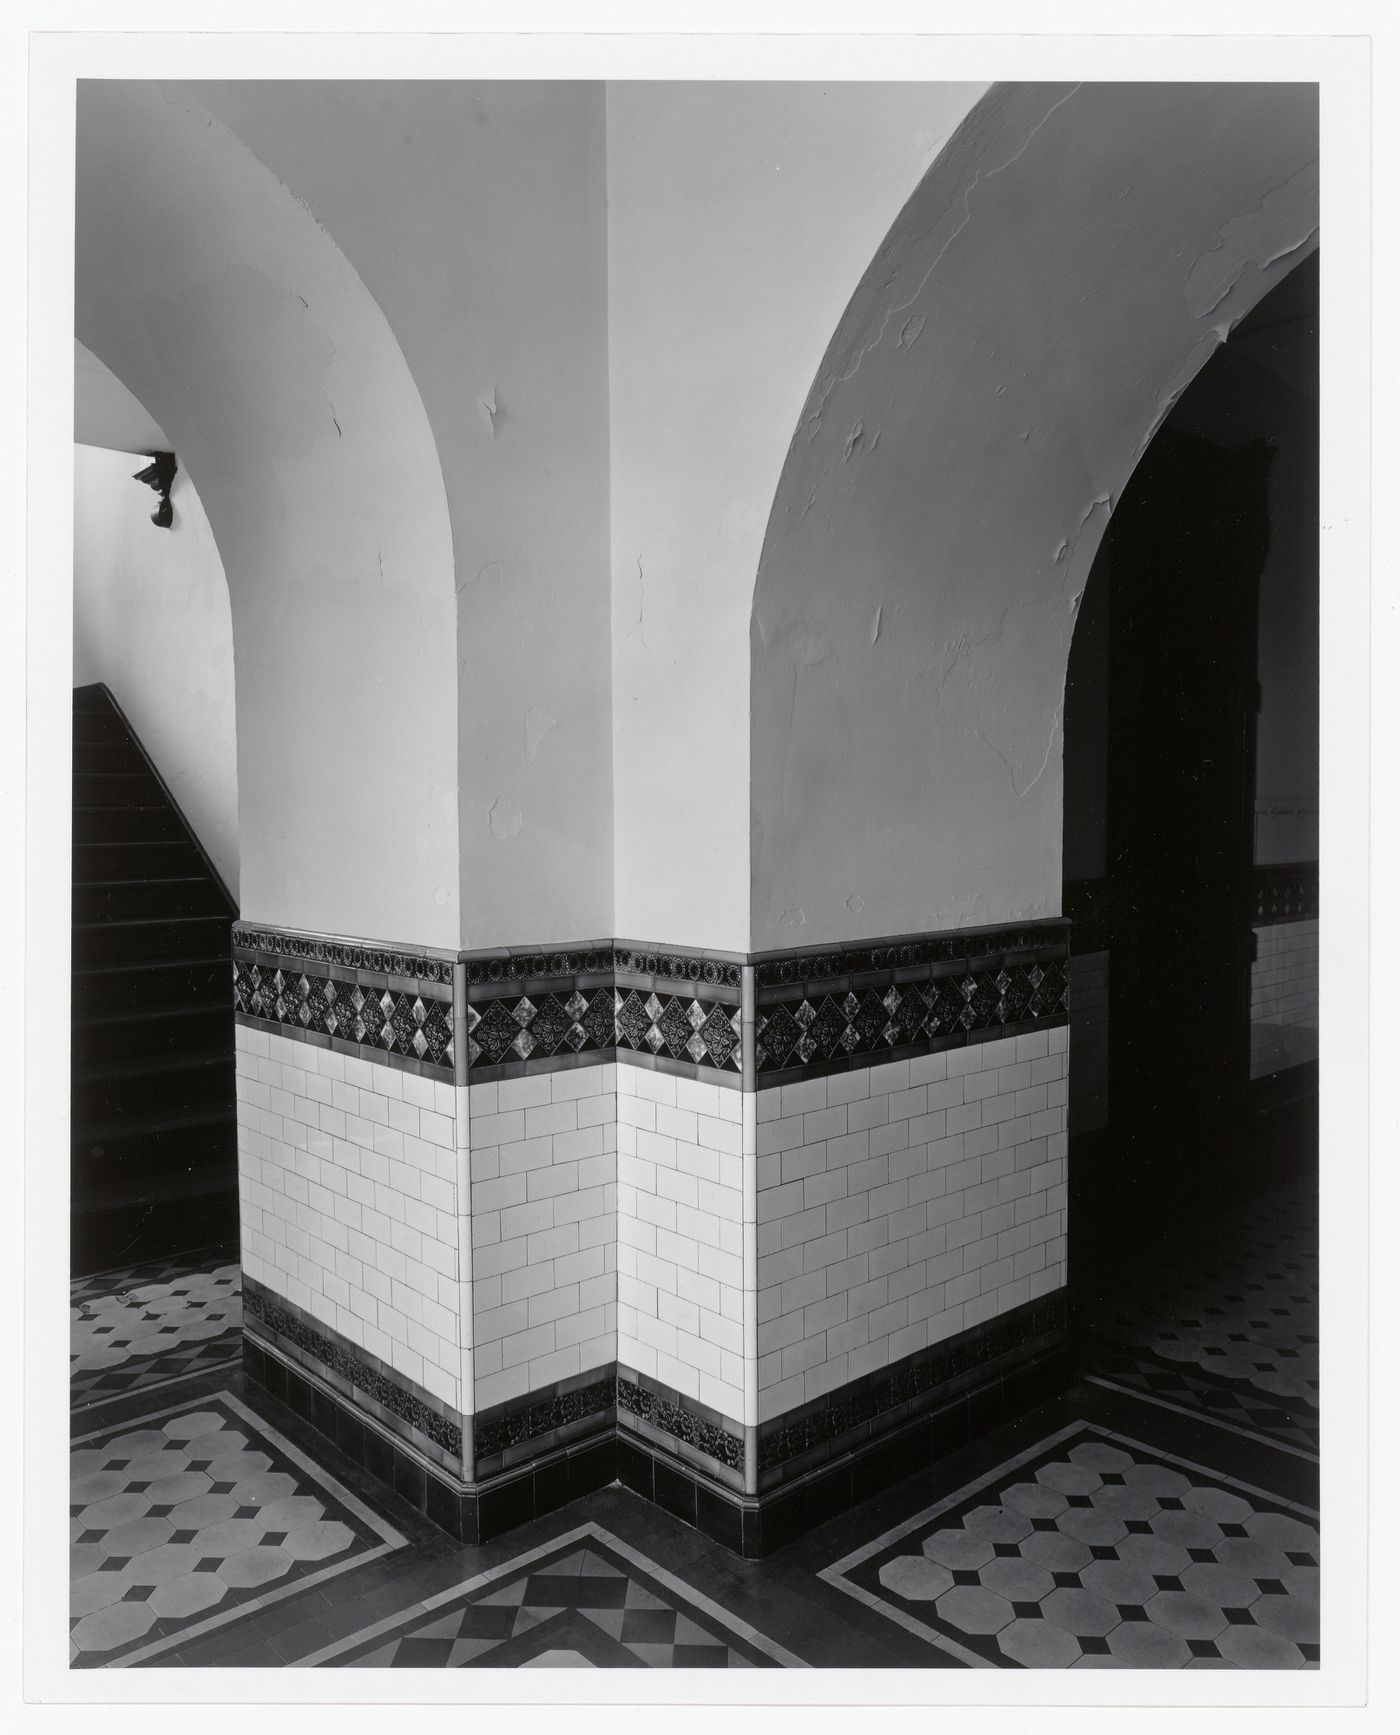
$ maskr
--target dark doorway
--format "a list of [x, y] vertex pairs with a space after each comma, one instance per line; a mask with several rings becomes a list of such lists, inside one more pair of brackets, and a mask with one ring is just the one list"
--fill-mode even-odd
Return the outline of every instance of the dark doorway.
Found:
[[[1258, 1164], [1306, 1161], [1316, 1105], [1295, 1098], [1261, 1133], [1260, 1090], [1251, 1084], [1251, 993], [1260, 867], [1258, 740], [1264, 694], [1296, 738], [1288, 775], [1316, 795], [1316, 699], [1297, 672], [1316, 666], [1317, 280], [1315, 256], [1266, 297], [1192, 384], [1148, 448], [1116, 508], [1086, 589], [1069, 665], [1065, 717], [1065, 912], [1073, 918], [1070, 1200], [1075, 1305], [1100, 1306], [1123, 1279], [1124, 1258], [1168, 1243], [1242, 1187]], [[1261, 684], [1260, 648], [1281, 637], [1302, 647], [1283, 678]], [[1261, 642], [1261, 593], [1269, 620]]]

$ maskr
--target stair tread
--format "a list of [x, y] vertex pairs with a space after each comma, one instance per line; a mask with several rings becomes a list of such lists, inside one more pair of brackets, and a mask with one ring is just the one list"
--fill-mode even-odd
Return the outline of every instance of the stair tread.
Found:
[[150, 886], [204, 885], [209, 883], [206, 876], [199, 874], [151, 876], [137, 875], [128, 878], [91, 880], [81, 882], [85, 889], [106, 889], [137, 884]]
[[119, 962], [114, 964], [86, 965], [73, 969], [73, 977], [133, 975], [144, 975], [158, 969], [186, 970], [216, 966], [231, 967], [231, 958], [226, 952], [185, 957], [169, 958], [164, 957], [146, 962]]
[[215, 923], [231, 926], [233, 918], [223, 912], [145, 917], [125, 917], [101, 921], [73, 922], [74, 932], [95, 928], [105, 929], [118, 928], [158, 928], [195, 923]]
[[88, 1062], [81, 1068], [84, 1081], [105, 1081], [179, 1072], [223, 1065], [231, 1069], [234, 1063], [234, 1050], [231, 1044], [205, 1045], [155, 1056], [147, 1054], [109, 1060]]
[[234, 1123], [237, 1111], [229, 1104], [196, 1109], [158, 1109], [122, 1114], [110, 1121], [100, 1121], [72, 1128], [71, 1143], [87, 1145], [137, 1137], [149, 1137], [157, 1134]]
[[227, 1013], [227, 1017], [232, 1017], [232, 1001], [211, 1006], [199, 1001], [184, 999], [168, 999], [153, 1006], [130, 1006], [121, 1012], [97, 1012], [74, 1016], [73, 1025], [116, 1024], [147, 1024], [157, 1018], [207, 1018], [215, 1012]]

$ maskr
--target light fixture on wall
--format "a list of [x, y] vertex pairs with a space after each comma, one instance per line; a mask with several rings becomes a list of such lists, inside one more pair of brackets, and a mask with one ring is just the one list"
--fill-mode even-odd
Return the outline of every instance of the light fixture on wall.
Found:
[[161, 500], [152, 515], [152, 521], [157, 527], [170, 528], [173, 523], [173, 511], [170, 496], [177, 467], [176, 455], [172, 452], [154, 452], [149, 455], [153, 461], [145, 468], [134, 474], [133, 479], [146, 484], [159, 494]]

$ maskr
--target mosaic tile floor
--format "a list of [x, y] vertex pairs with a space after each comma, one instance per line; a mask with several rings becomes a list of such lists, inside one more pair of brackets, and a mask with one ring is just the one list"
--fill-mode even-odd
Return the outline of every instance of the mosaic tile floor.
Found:
[[239, 1265], [182, 1260], [144, 1264], [75, 1281], [70, 1293], [70, 1395], [75, 1408], [139, 1389], [144, 1390], [197, 1373], [234, 1365], [238, 1361], [242, 1319]]
[[734, 1668], [804, 1666], [799, 1659], [598, 1526], [589, 1525], [570, 1532], [555, 1543], [428, 1600], [423, 1612], [381, 1623], [383, 1630], [353, 1638], [304, 1661], [362, 1667], [445, 1667]]
[[223, 1392], [76, 1439], [70, 1457], [70, 1662], [76, 1666], [144, 1660], [200, 1632], [404, 1545], [404, 1537], [235, 1398]]
[[758, 1562], [744, 1562], [616, 1485], [479, 1548], [457, 1545], [341, 1456], [300, 1418], [241, 1381], [239, 1270], [216, 1257], [105, 1274], [72, 1285], [71, 1666], [210, 1666], [678, 1668], [856, 1667], [1307, 1668], [1318, 1663], [1317, 1399], [1315, 1202], [1303, 1191], [1282, 1187], [1196, 1237], [1189, 1263], [1162, 1261], [1144, 1276], [1131, 1303], [1103, 1309], [1090, 1376], [1038, 1410]]
[[1160, 1258], [1142, 1272], [1137, 1292], [1129, 1301], [1117, 1296], [1090, 1321], [1092, 1363], [1098, 1373], [1153, 1396], [1210, 1411], [1224, 1420], [1262, 1431], [1316, 1452], [1318, 1437], [1319, 1375], [1317, 1205], [1315, 1189], [1288, 1184], [1253, 1201], [1248, 1211], [1201, 1225], [1184, 1257]]
[[1319, 1657], [1319, 1541], [1315, 1514], [1101, 1428], [1078, 1422], [827, 1568], [822, 1577], [972, 1666], [1050, 1668], [1315, 1667]]

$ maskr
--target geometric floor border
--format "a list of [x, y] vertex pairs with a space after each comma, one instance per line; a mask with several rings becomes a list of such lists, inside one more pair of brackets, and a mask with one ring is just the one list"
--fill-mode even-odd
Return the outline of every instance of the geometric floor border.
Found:
[[850, 1574], [916, 1531], [929, 1530], [938, 1518], [968, 1506], [977, 1493], [1006, 1482], [1013, 1472], [1046, 1456], [1056, 1447], [1071, 1440], [1095, 1440], [1128, 1449], [1154, 1461], [1188, 1471], [1214, 1485], [1235, 1490], [1282, 1514], [1293, 1514], [1315, 1526], [1319, 1515], [1312, 1509], [1152, 1445], [1090, 1422], [1076, 1420], [1043, 1438], [821, 1570], [819, 1578], [971, 1668], [1003, 1668], [1017, 1666], [1009, 1661], [995, 1660], [929, 1622], [917, 1618], [867, 1586], [853, 1581]]
[[221, 1406], [233, 1414], [254, 1436], [270, 1442], [297, 1470], [336, 1504], [345, 1508], [380, 1541], [348, 1559], [331, 1564], [188, 1624], [145, 1645], [96, 1662], [94, 1666], [114, 1668], [136, 1665], [197, 1637], [244, 1618], [325, 1581], [362, 1567], [407, 1545], [407, 1539], [389, 1523], [230, 1392], [220, 1391], [111, 1424], [72, 1439], [74, 1449], [128, 1430], [137, 1430], [189, 1412], [192, 1401], [202, 1406]]
[[699, 1610], [717, 1625], [782, 1668], [808, 1668], [808, 1664], [598, 1524], [589, 1521], [491, 1569], [460, 1582], [407, 1609], [335, 1641], [301, 1659], [298, 1666], [319, 1666], [335, 1663], [375, 1641], [401, 1632], [404, 1627], [422, 1622], [453, 1604], [467, 1603], [497, 1582], [518, 1578], [534, 1564], [581, 1543], [597, 1543], [655, 1581], [682, 1605]]
[[1269, 1448], [1316, 1464], [1320, 1462], [1318, 1454], [1267, 1433], [1260, 1432], [1222, 1419], [1217, 1415], [1155, 1395], [1096, 1373], [1087, 1373], [1082, 1376], [1085, 1383], [1126, 1396], [1140, 1403], [1148, 1403], [1195, 1422], [1203, 1422]]

